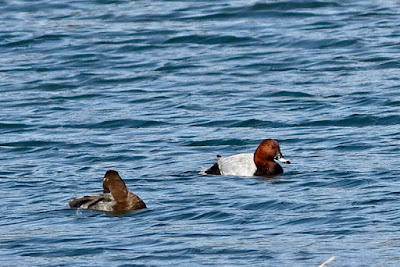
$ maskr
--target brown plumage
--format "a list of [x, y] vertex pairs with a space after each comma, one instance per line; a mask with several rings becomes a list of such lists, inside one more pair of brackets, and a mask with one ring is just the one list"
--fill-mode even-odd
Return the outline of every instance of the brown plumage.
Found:
[[254, 153], [243, 153], [225, 157], [217, 156], [217, 162], [210, 168], [200, 172], [202, 174], [228, 175], [245, 176], [260, 176], [271, 177], [283, 173], [283, 169], [275, 160], [286, 164], [290, 164], [290, 161], [286, 160], [282, 155], [279, 144], [275, 139], [265, 139], [258, 146]]
[[126, 212], [146, 208], [145, 203], [136, 195], [132, 192], [128, 190], [125, 183], [119, 175], [117, 171], [110, 170], [106, 172], [103, 181], [103, 193], [99, 194], [85, 196], [74, 199], [69, 202], [70, 207], [76, 208], [97, 210], [101, 211], [112, 212]]

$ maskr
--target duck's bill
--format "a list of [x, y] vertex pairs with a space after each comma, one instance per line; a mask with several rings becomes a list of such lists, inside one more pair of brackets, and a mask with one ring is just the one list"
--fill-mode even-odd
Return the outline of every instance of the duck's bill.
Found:
[[290, 164], [290, 161], [286, 159], [282, 156], [274, 158], [280, 162], [284, 163], [285, 164]]

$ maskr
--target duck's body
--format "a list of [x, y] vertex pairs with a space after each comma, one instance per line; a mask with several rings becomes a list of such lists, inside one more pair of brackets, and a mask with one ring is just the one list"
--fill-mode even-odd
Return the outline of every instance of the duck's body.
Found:
[[113, 207], [115, 203], [115, 202], [111, 194], [112, 193], [102, 193], [100, 194], [88, 195], [74, 199], [69, 202], [70, 207], [84, 209], [90, 209], [94, 210], [110, 212], [113, 211]]
[[254, 153], [242, 153], [226, 157], [217, 157], [217, 164], [221, 175], [246, 176], [253, 176], [257, 169], [257, 167], [253, 161]]
[[124, 182], [117, 172], [113, 170], [106, 171], [103, 181], [103, 193], [90, 195], [85, 196], [74, 199], [69, 202], [70, 207], [84, 209], [88, 209], [109, 212], [126, 212], [146, 208], [145, 203], [136, 195], [133, 192], [129, 191]]
[[283, 169], [279, 164], [274, 161], [274, 159], [287, 164], [291, 163], [283, 157], [278, 142], [272, 139], [267, 139], [262, 141], [254, 153], [246, 153], [238, 154], [226, 157], [217, 156], [217, 162], [210, 168], [200, 173], [203, 174], [228, 175], [239, 176], [262, 176], [271, 177], [283, 173]]

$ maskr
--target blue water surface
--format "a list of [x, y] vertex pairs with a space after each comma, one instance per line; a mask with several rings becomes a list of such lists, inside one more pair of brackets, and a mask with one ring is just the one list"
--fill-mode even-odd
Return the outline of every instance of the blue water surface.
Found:
[[[316, 266], [335, 256], [329, 266], [400, 266], [400, 167], [400, 2], [393, 0], [381, 1], [309, 0], [215, 1], [83, 0], [61, 1], [0, 0], [0, 213], [0, 261], [3, 266]], [[226, 155], [254, 151], [260, 141], [266, 138], [274, 138], [280, 141], [282, 152], [293, 164], [283, 166], [286, 173], [273, 179], [199, 175], [198, 171], [212, 165], [217, 154]], [[144, 200], [148, 209], [121, 216], [108, 215], [101, 212], [69, 209], [68, 200], [78, 196], [102, 191], [102, 176], [109, 169], [117, 169], [129, 188]]]

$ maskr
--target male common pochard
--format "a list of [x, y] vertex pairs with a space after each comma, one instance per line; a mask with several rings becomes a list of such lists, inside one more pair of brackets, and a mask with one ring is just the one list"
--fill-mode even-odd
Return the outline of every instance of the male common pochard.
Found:
[[129, 191], [125, 184], [125, 183], [119, 175], [117, 171], [112, 170], [108, 170], [105, 175], [103, 179], [103, 193], [85, 196], [74, 199], [69, 202], [70, 207], [84, 209], [88, 209], [109, 212], [115, 212], [120, 213], [146, 208], [145, 203], [136, 195], [133, 192]]
[[283, 173], [283, 168], [277, 163], [274, 160], [290, 165], [290, 161], [286, 160], [281, 153], [279, 143], [273, 139], [264, 139], [257, 148], [254, 153], [246, 153], [238, 154], [226, 157], [217, 156], [217, 161], [213, 166], [206, 170], [199, 172], [202, 174], [227, 175], [240, 176], [260, 176], [271, 177]]

